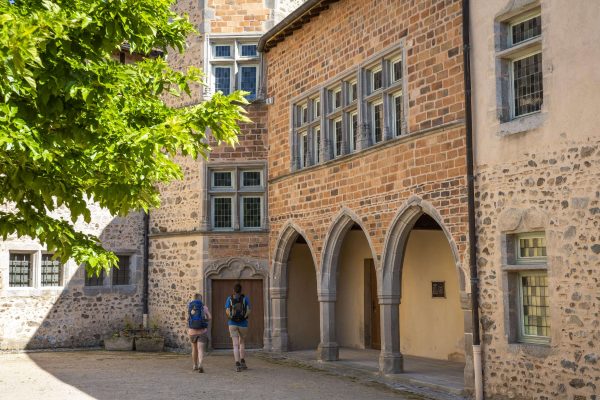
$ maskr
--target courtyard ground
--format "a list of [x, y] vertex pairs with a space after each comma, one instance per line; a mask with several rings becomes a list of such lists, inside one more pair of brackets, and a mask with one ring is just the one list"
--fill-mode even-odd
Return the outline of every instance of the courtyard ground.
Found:
[[232, 357], [225, 353], [212, 353], [204, 362], [206, 373], [200, 374], [191, 371], [191, 356], [171, 353], [150, 353], [90, 351], [60, 351], [52, 352], [8, 353], [0, 354], [0, 399], [13, 400], [42, 399], [46, 400], [83, 399], [111, 400], [118, 399], [136, 400], [173, 399], [242, 399], [246, 400], [265, 399], [311, 399], [414, 400], [426, 398], [390, 389], [378, 383], [361, 381], [354, 378], [337, 376], [327, 372], [251, 355], [247, 358], [249, 370], [239, 373], [233, 371]]

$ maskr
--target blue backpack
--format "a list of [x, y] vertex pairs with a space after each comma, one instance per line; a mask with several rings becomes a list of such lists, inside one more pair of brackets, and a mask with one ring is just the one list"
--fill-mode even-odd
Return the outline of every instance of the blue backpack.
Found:
[[199, 300], [192, 300], [188, 305], [188, 324], [189, 328], [194, 329], [204, 329], [208, 327], [208, 323], [205, 318], [204, 313], [204, 307], [203, 303]]

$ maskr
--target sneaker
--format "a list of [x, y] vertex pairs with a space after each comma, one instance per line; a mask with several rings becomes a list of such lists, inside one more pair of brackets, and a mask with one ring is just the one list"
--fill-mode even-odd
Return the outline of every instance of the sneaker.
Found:
[[238, 362], [236, 362], [235, 366], [235, 370], [236, 372], [240, 372], [242, 371], [242, 367], [240, 363]]
[[240, 365], [242, 369], [243, 370], [247, 370], [248, 368], [244, 359], [242, 359]]
[[202, 366], [201, 366], [197, 368], [198, 372], [199, 373], [204, 373], [204, 370]]

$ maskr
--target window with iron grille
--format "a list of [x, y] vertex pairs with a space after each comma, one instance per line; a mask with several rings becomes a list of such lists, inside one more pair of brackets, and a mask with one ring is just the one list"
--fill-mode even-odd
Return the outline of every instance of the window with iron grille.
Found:
[[[229, 231], [262, 229], [264, 225], [265, 205], [263, 201], [265, 191], [264, 170], [264, 165], [239, 165], [209, 167], [209, 173], [213, 184], [209, 187], [210, 205], [210, 219], [212, 229]], [[214, 184], [216, 178], [223, 182], [222, 187]]]
[[85, 275], [85, 286], [95, 287], [104, 285], [104, 270], [102, 270], [98, 275], [95, 273], [90, 276], [88, 274], [86, 270]]
[[113, 268], [112, 273], [112, 286], [123, 285], [130, 285], [130, 256], [126, 255], [118, 255], [118, 263], [119, 269]]
[[32, 271], [33, 267], [32, 262], [32, 254], [18, 253], [10, 253], [9, 254], [9, 287], [32, 287]]
[[63, 267], [59, 259], [54, 259], [52, 254], [42, 254], [41, 259], [41, 286], [62, 286], [62, 273]]

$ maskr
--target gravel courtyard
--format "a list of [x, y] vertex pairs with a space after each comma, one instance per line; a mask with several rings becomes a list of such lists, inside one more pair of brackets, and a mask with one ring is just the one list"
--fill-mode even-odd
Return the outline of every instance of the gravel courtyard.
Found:
[[351, 379], [331, 375], [325, 372], [292, 366], [251, 356], [246, 358], [250, 369], [239, 374], [234, 372], [232, 358], [228, 354], [214, 353], [206, 358], [204, 363], [206, 374], [192, 372], [190, 356], [177, 354], [123, 353], [99, 351], [62, 351], [60, 352], [8, 353], [0, 354], [0, 399], [22, 400], [29, 399], [93, 399], [104, 400], [125, 399], [129, 400], [178, 399], [242, 399], [246, 400], [265, 399], [359, 399], [364, 400], [421, 399], [417, 396], [400, 394], [377, 384], [360, 383]]

